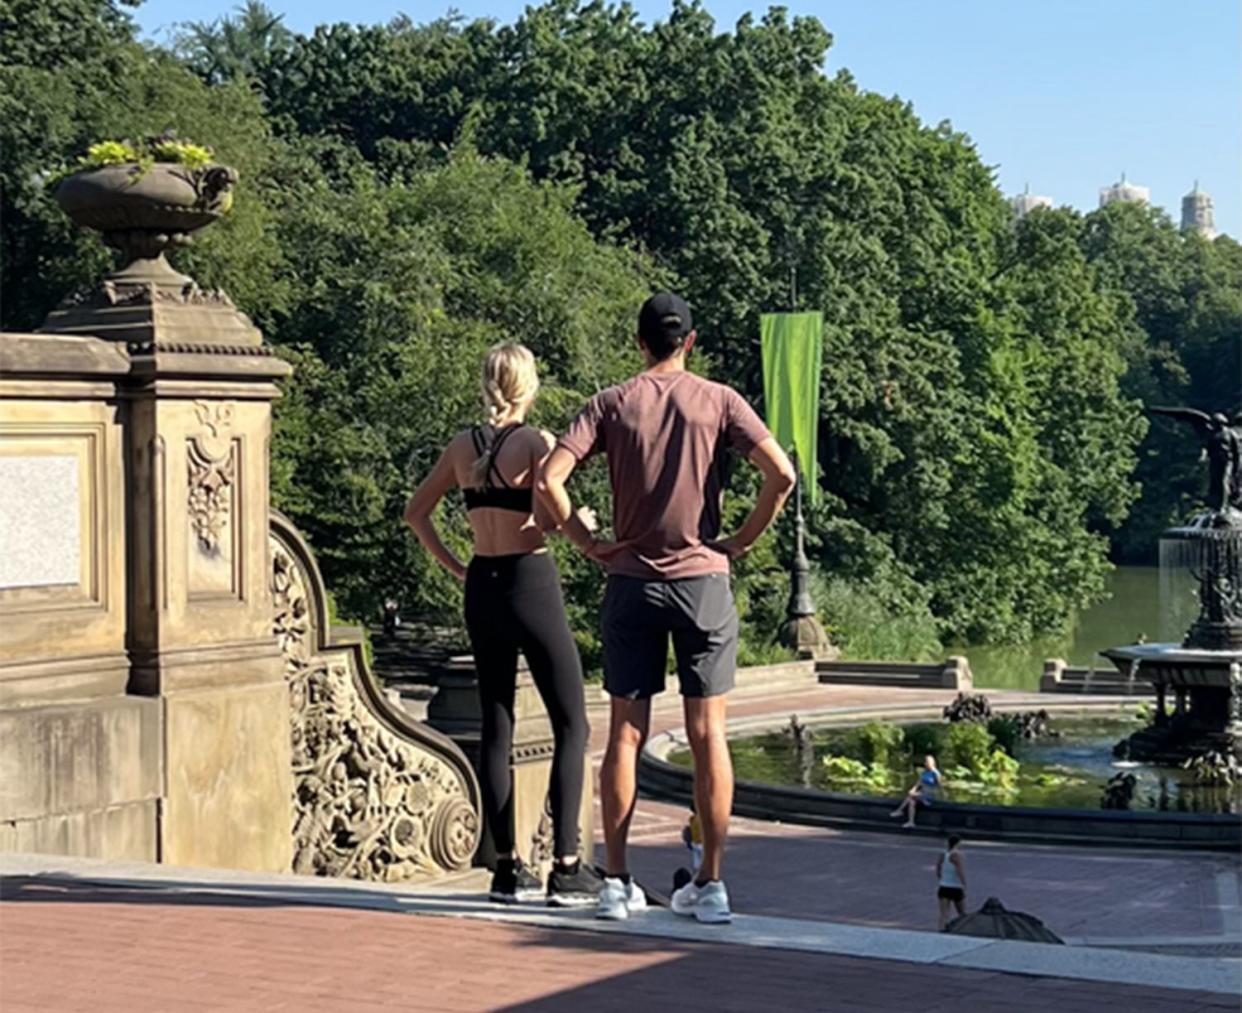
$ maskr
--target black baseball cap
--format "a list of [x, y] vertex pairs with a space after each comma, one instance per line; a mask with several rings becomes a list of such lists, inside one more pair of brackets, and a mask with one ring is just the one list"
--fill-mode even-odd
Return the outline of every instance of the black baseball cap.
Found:
[[679, 296], [669, 292], [658, 292], [645, 301], [639, 312], [638, 335], [646, 346], [654, 351], [677, 347], [693, 329], [693, 322], [689, 305]]

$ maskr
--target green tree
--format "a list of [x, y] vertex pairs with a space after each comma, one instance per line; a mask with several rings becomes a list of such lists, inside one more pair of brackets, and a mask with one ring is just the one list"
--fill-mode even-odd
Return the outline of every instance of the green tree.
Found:
[[[7, 62], [0, 66], [0, 216], [4, 223], [0, 248], [0, 321], [6, 329], [33, 330], [62, 297], [98, 279], [110, 266], [112, 257], [95, 236], [76, 227], [57, 207], [47, 180], [51, 174], [70, 165], [96, 140], [155, 135], [167, 130], [213, 147], [221, 160], [240, 169], [242, 182], [235, 210], [223, 223], [207, 231], [190, 262], [214, 264], [203, 281], [218, 281], [227, 274], [229, 290], [250, 308], [275, 298], [276, 290], [267, 284], [275, 252], [263, 242], [263, 205], [255, 195], [274, 148], [258, 97], [241, 84], [209, 89], [168, 54], [136, 44], [132, 25], [112, 3], [83, 1], [39, 6], [26, 18], [16, 18], [4, 37]], [[60, 40], [65, 48], [46, 49], [47, 39]]]
[[[1130, 323], [1125, 349], [1127, 364], [1124, 391], [1149, 406], [1182, 405], [1209, 411], [1242, 411], [1242, 246], [1225, 235], [1211, 242], [1195, 233], [1181, 233], [1162, 210], [1117, 202], [1086, 216], [1080, 245], [1107, 287], [1124, 302]], [[1197, 447], [1181, 427], [1167, 420], [1154, 420], [1140, 449], [1136, 476], [1144, 494], [1114, 540], [1117, 558], [1130, 562], [1154, 562], [1159, 533], [1163, 528], [1183, 522], [1202, 502], [1204, 480]]]
[[282, 23], [283, 15], [276, 14], [259, 0], [248, 0], [236, 8], [234, 15], [222, 17], [210, 22], [187, 22], [178, 26], [173, 49], [193, 71], [209, 83], [220, 83], [243, 77], [254, 78], [268, 61], [288, 48], [294, 36]]
[[[1099, 593], [1107, 564], [1096, 529], [1117, 522], [1130, 493], [1123, 474], [1116, 493], [1100, 493], [1096, 454], [1065, 452], [1065, 435], [1037, 421], [1043, 402], [1066, 400], [1052, 385], [1079, 374], [1075, 342], [1042, 330], [1003, 276], [1012, 253], [1011, 216], [968, 138], [945, 125], [928, 129], [904, 103], [861, 91], [846, 73], [829, 80], [821, 71], [832, 38], [819, 22], [774, 9], [721, 34], [701, 5], [676, 0], [667, 21], [646, 27], [628, 6], [551, 0], [509, 25], [441, 21], [420, 29], [404, 21], [373, 30], [335, 26], [298, 41], [263, 77], [264, 93], [283, 128], [350, 139], [379, 166], [424, 164], [460, 135], [483, 150], [524, 161], [535, 176], [577, 187], [577, 208], [599, 237], [617, 236], [648, 250], [692, 299], [710, 369], [759, 399], [758, 316], [789, 303], [792, 273], [801, 306], [825, 311], [821, 464], [829, 497], [811, 519], [811, 548], [824, 570], [882, 587], [891, 611], [915, 614], [930, 601], [944, 635], [1012, 639], [1064, 624], [1072, 609]], [[1089, 395], [1099, 429], [1090, 436], [1125, 462], [1136, 433], [1132, 410], [1115, 386], [1091, 382]], [[1080, 333], [1110, 365], [1124, 320], [1087, 285], [1099, 317]], [[1023, 347], [1043, 366], [1036, 382], [1005, 374], [1002, 359]], [[1051, 562], [1040, 580], [1031, 580], [1028, 552], [1069, 561], [1070, 590]], [[1101, 473], [1117, 477], [1112, 457]]]

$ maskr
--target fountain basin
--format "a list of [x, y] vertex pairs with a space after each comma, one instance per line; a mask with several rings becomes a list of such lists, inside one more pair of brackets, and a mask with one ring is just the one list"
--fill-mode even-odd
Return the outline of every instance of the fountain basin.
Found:
[[[1236, 813], [1209, 813], [1148, 810], [1105, 810], [1097, 808], [1062, 808], [942, 801], [919, 812], [919, 829], [905, 833], [961, 833], [971, 838], [1131, 847], [1167, 847], [1236, 851], [1242, 843], [1242, 818]], [[890, 814], [897, 801], [897, 795], [863, 795], [741, 778], [737, 781], [734, 809], [736, 815], [814, 826], [896, 833], [902, 832]], [[686, 748], [684, 732], [676, 731], [652, 737], [640, 758], [640, 785], [645, 795], [692, 806], [693, 780], [690, 769], [668, 760], [674, 751]], [[850, 727], [868, 719], [933, 722], [940, 718], [939, 708], [905, 708], [869, 709], [866, 715], [840, 714], [807, 719], [817, 729]], [[1071, 706], [1049, 708], [1055, 713], [1118, 713], [1119, 701], [1080, 701]], [[785, 722], [772, 719], [765, 723], [739, 722], [730, 724], [730, 738], [779, 730]], [[999, 711], [1018, 709], [1000, 706]]]
[[1135, 679], [1171, 686], [1213, 686], [1228, 690], [1231, 664], [1242, 661], [1242, 652], [1230, 650], [1215, 650], [1187, 647], [1174, 643], [1133, 644], [1102, 651], [1122, 674], [1133, 674]]

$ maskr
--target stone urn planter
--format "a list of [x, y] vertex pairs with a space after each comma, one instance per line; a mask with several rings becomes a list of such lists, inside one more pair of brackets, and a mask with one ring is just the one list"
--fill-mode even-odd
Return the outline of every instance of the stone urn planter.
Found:
[[101, 232], [106, 243], [120, 251], [124, 260], [119, 270], [108, 276], [112, 282], [134, 283], [179, 288], [193, 283], [170, 266], [164, 256], [168, 249], [190, 244], [192, 233], [217, 220], [229, 209], [237, 176], [231, 168], [215, 165], [192, 169], [180, 164], [156, 162], [147, 166], [129, 163], [85, 170], [66, 177], [55, 190], [55, 200], [76, 224]]
[[[233, 168], [212, 164], [197, 167], [159, 161], [148, 163], [131, 162], [86, 169], [62, 179], [53, 196], [75, 224], [100, 232], [106, 243], [121, 253], [121, 265], [94, 288], [73, 293], [49, 314], [40, 330], [51, 333], [84, 334], [127, 342], [133, 355], [194, 356], [213, 354], [227, 344], [235, 353], [255, 357], [270, 356], [253, 324], [222, 291], [204, 291], [189, 277], [175, 270], [164, 257], [168, 250], [190, 244], [193, 233], [217, 220], [230, 209], [237, 175]], [[201, 361], [185, 359], [186, 369]]]

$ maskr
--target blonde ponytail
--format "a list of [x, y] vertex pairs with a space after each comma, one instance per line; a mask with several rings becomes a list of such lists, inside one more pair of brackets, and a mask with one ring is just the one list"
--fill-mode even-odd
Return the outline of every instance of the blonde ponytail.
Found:
[[[530, 350], [521, 344], [506, 342], [492, 347], [483, 363], [481, 386], [484, 415], [487, 424], [498, 428], [507, 425], [519, 417], [534, 399], [539, 387], [539, 383], [535, 359]], [[476, 461], [472, 470], [472, 485], [477, 488], [485, 485], [492, 461], [492, 449], [490, 445]]]

